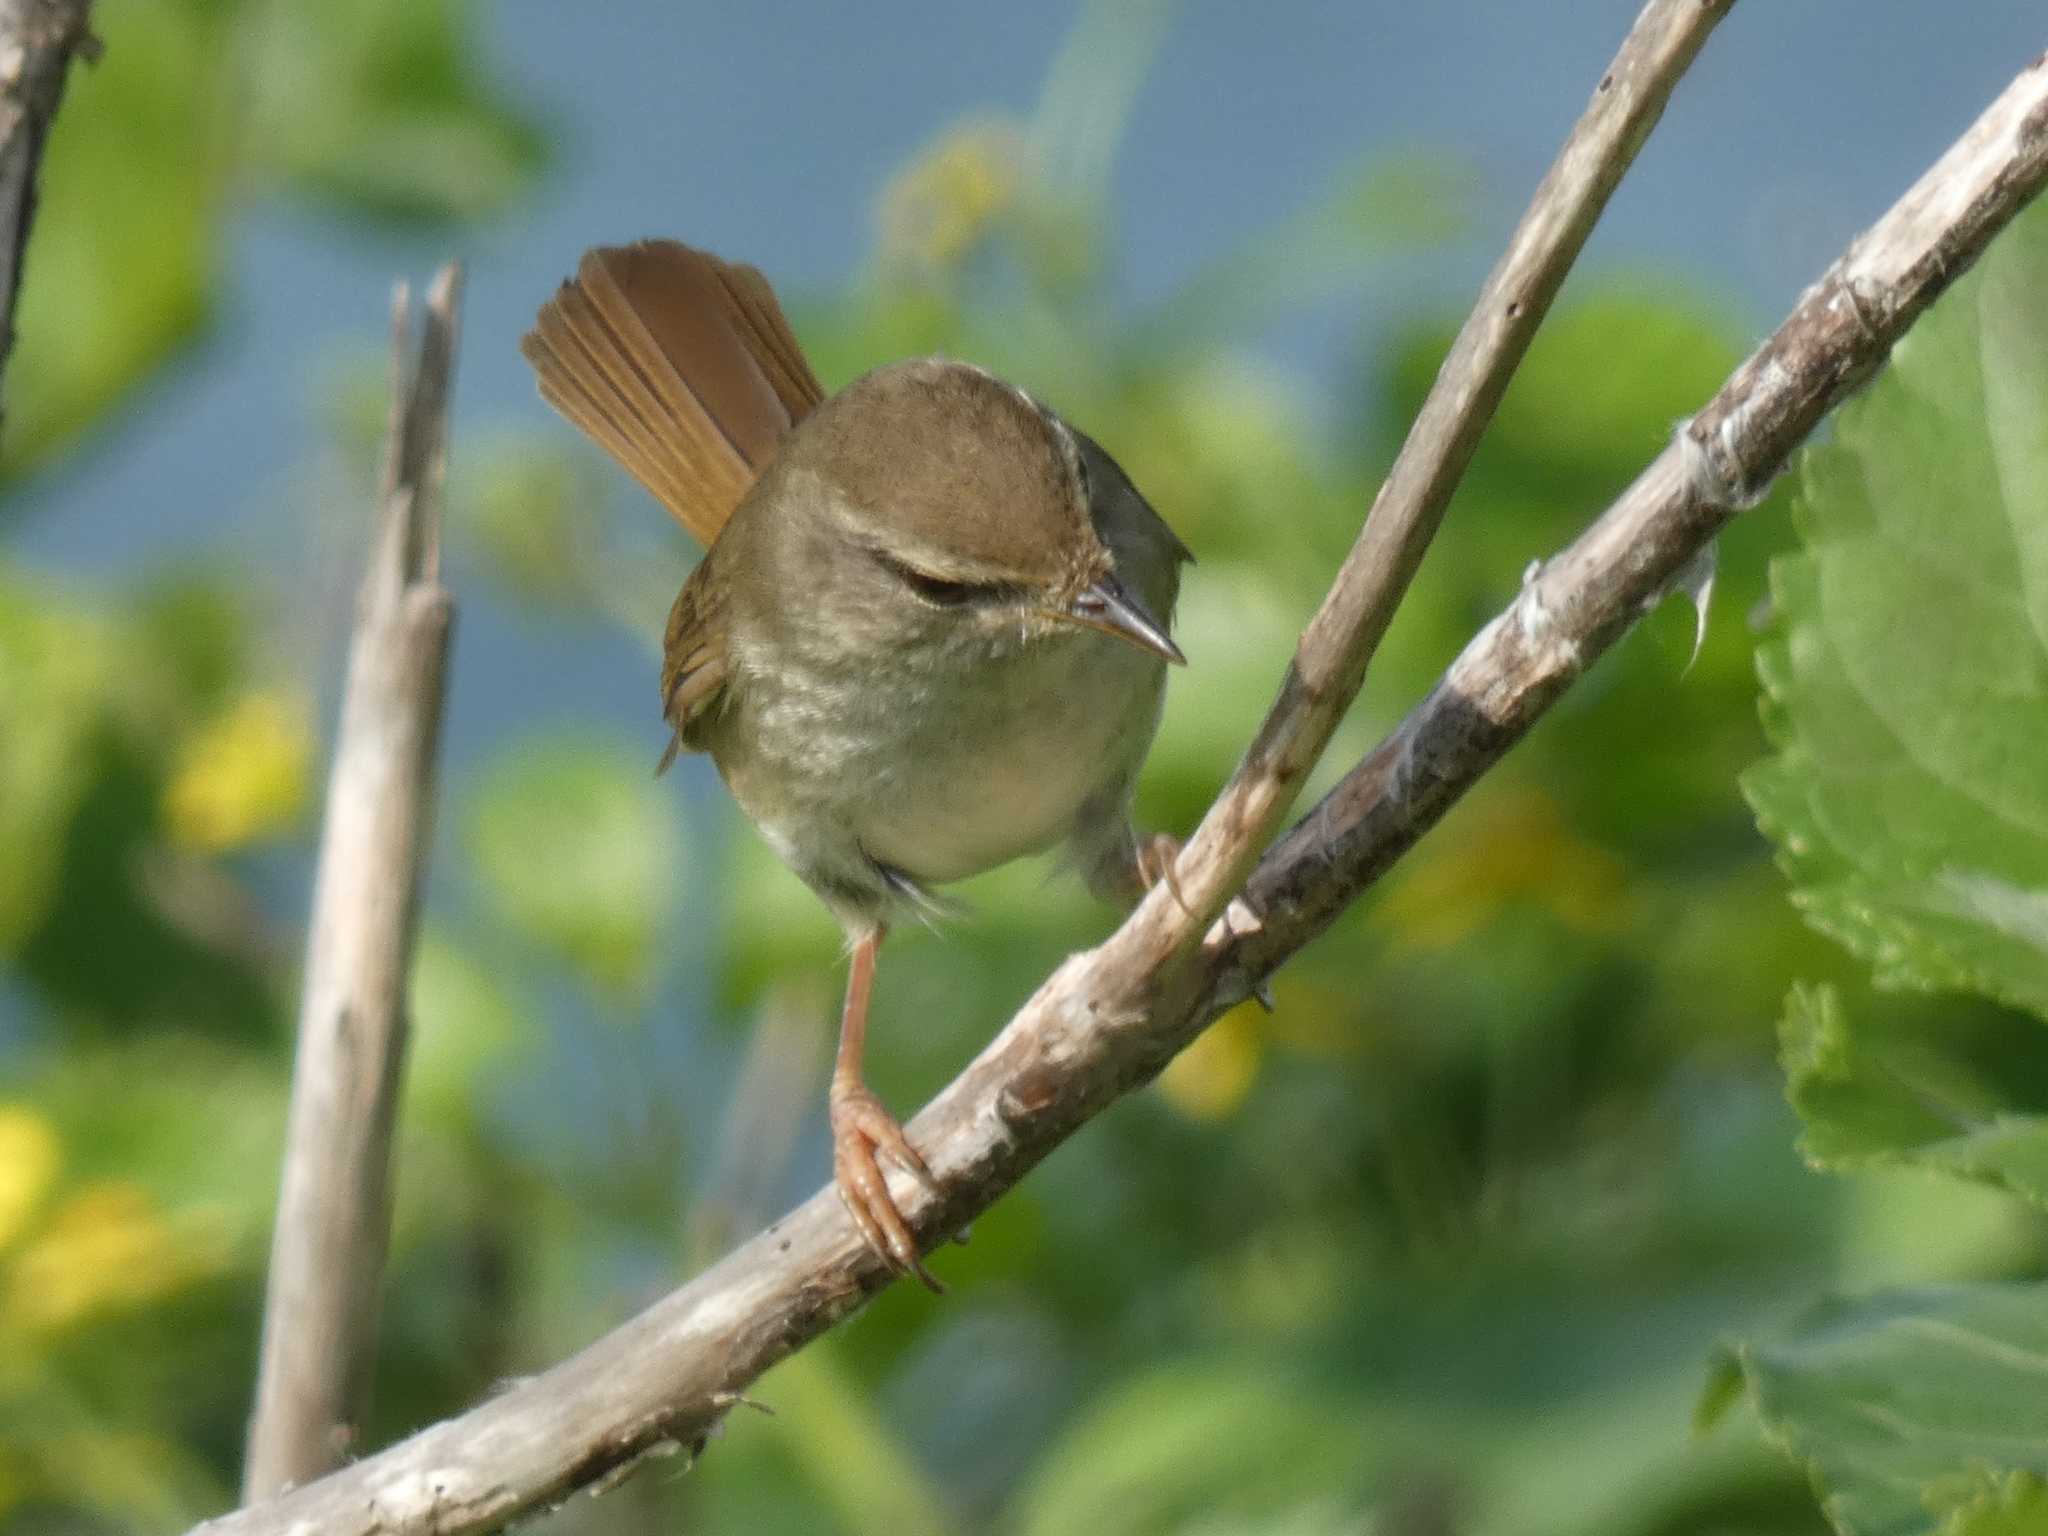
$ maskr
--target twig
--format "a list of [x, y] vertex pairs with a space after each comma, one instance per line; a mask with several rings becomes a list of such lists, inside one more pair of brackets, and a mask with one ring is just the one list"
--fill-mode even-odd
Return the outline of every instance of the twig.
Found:
[[1179, 857], [1175, 899], [1155, 893], [1127, 934], [1161, 950], [1185, 948], [1242, 884], [1362, 685], [1369, 663], [1517, 366], [1609, 198], [1660, 117], [1675, 86], [1734, 0], [1649, 0], [1533, 198], [1458, 335], [1332, 587], [1305, 632], [1277, 697], [1236, 771]]
[[406, 1039], [405, 1002], [424, 852], [429, 842], [436, 756], [454, 604], [439, 580], [439, 499], [444, 470], [447, 409], [456, 342], [460, 270], [451, 263], [431, 285], [416, 362], [410, 354], [410, 301], [402, 283], [393, 298], [393, 394], [378, 513], [352, 641], [312, 909], [284, 1172], [271, 1258], [258, 1386], [244, 1475], [244, 1498], [254, 1501], [330, 1470], [347, 1456], [366, 1397], [388, 1234], [390, 1144]]
[[96, 59], [100, 46], [88, 28], [92, 0], [0, 0], [0, 296], [0, 370], [11, 356], [15, 336], [14, 313], [37, 196], [37, 174], [49, 130], [60, 105], [69, 63], [74, 55]]
[[[1064, 963], [980, 1056], [912, 1124], [946, 1191], [936, 1202], [905, 1181], [898, 1197], [926, 1242], [957, 1232], [1078, 1126], [1151, 1075], [1211, 1019], [1314, 933], [1471, 784], [1599, 652], [1655, 602], [1672, 575], [1768, 483], [1803, 436], [1877, 367], [1913, 319], [2048, 180], [2048, 58], [2026, 70], [1949, 153], [1840, 262], [1609, 513], [1541, 572], [1473, 643], [1404, 726], [1265, 857], [1252, 884], [1270, 908], [1214, 931], [1189, 986], [1113, 941]], [[557, 1501], [642, 1459], [699, 1445], [758, 1375], [853, 1311], [890, 1279], [825, 1190], [693, 1281], [562, 1364], [461, 1415], [282, 1499], [199, 1527], [206, 1536], [416, 1536], [480, 1532]]]
[[1919, 313], [1976, 259], [1990, 239], [2048, 183], [2048, 55], [2041, 56], [1901, 199], [1802, 295], [1793, 312], [1602, 516], [1562, 553], [1532, 571], [1515, 601], [1475, 637], [1419, 706], [1267, 853], [1244, 893], [1256, 932], [1232, 935], [1227, 920], [1211, 930], [1207, 947], [1223, 997], [1235, 996], [1314, 936], [1399, 856], [1514, 744], [1563, 690], [1678, 581], [1684, 568], [1736, 514], [1759, 502], [1794, 450], [1835, 406], [1872, 376]]

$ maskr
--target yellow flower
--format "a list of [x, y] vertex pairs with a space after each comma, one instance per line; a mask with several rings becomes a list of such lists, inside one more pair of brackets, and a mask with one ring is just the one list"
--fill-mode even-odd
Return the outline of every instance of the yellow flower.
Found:
[[305, 713], [299, 702], [276, 693], [258, 691], [244, 694], [184, 742], [164, 793], [164, 816], [171, 839], [184, 848], [207, 853], [227, 851], [279, 832], [294, 822], [306, 800], [313, 744]]
[[1191, 1119], [1211, 1122], [1228, 1116], [1245, 1100], [1256, 1078], [1265, 1048], [1259, 1025], [1260, 1005], [1247, 1001], [1223, 1015], [1163, 1070], [1157, 1084], [1168, 1102]]
[[121, 1180], [83, 1185], [54, 1211], [43, 1231], [13, 1258], [0, 1318], [29, 1332], [54, 1332], [102, 1310], [133, 1306], [155, 1299], [218, 1267], [216, 1247], [191, 1230], [175, 1230], [140, 1187]]
[[0, 1249], [6, 1249], [21, 1232], [49, 1189], [61, 1160], [56, 1133], [44, 1117], [23, 1105], [0, 1105]]
[[1015, 129], [1005, 123], [968, 123], [952, 130], [893, 179], [883, 197], [880, 216], [884, 259], [925, 267], [948, 267], [958, 262], [979, 242], [993, 222], [1014, 203], [1020, 179], [1021, 142]]
[[1424, 843], [1417, 859], [1383, 902], [1379, 914], [1398, 945], [1423, 951], [1448, 949], [1478, 931], [1515, 901], [1530, 902], [1575, 931], [1591, 934], [1611, 933], [1628, 919], [1630, 900], [1626, 868], [1606, 850], [1573, 834], [1552, 798], [1539, 789], [1518, 786], [1498, 790], [1446, 826], [1446, 833]]

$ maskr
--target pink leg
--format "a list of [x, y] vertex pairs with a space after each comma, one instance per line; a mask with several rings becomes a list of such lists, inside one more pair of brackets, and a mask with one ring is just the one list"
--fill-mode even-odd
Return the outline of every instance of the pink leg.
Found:
[[913, 1148], [898, 1123], [863, 1082], [861, 1068], [870, 995], [883, 930], [877, 929], [859, 939], [853, 948], [837, 1055], [829, 1092], [829, 1112], [834, 1141], [835, 1182], [843, 1204], [869, 1246], [899, 1273], [913, 1273], [936, 1293], [945, 1289], [922, 1264], [915, 1241], [887, 1186], [876, 1155], [880, 1151], [937, 1194], [937, 1184], [921, 1155]]

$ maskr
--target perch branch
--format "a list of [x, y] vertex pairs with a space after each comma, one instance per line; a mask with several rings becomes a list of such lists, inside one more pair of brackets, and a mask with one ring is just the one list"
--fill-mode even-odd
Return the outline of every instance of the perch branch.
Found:
[[[1407, 721], [1263, 859], [1250, 886], [1265, 915], [1213, 926], [1197, 966], [1142, 965], [1115, 941], [1066, 961], [988, 1047], [912, 1124], [944, 1188], [938, 1199], [902, 1182], [898, 1197], [927, 1244], [960, 1230], [1081, 1124], [1152, 1075], [1208, 1022], [1315, 933], [1478, 778], [1600, 652], [1656, 602], [1676, 572], [1765, 487], [1823, 415], [1869, 377], [1913, 320], [2048, 180], [2048, 57], [2024, 72], [1944, 158], [1847, 253], [1610, 511], [1537, 575], [1469, 647]], [[825, 1190], [689, 1283], [568, 1360], [460, 1415], [279, 1500], [199, 1527], [204, 1536], [450, 1536], [487, 1530], [590, 1486], [605, 1487], [642, 1459], [693, 1450], [762, 1372], [857, 1309], [890, 1278]]]
[[1422, 702], [1308, 814], [1268, 851], [1246, 888], [1243, 911], [1258, 914], [1236, 935], [1228, 919], [1211, 928], [1206, 949], [1219, 996], [1234, 997], [1322, 930], [1499, 759], [1573, 680], [1679, 581], [1683, 570], [1736, 514], [1759, 501], [1796, 448], [1835, 406], [1874, 375], [1915, 318], [1978, 256], [1992, 237], [2048, 183], [2048, 54], [2025, 71], [1938, 162], [1802, 296], [1790, 315], [1644, 470], [1606, 513], [1560, 554], [1532, 570], [1516, 599], [1475, 637]]
[[444, 468], [448, 398], [457, 336], [458, 269], [450, 264], [432, 283], [416, 361], [410, 354], [410, 302], [403, 284], [394, 296], [392, 401], [377, 519], [357, 606], [312, 907], [284, 1168], [269, 1274], [258, 1385], [244, 1474], [244, 1498], [255, 1501], [329, 1471], [346, 1459], [366, 1398], [388, 1234], [390, 1144], [406, 1039], [405, 1003], [424, 853], [429, 841], [436, 755], [454, 603], [439, 579], [438, 503]]
[[1304, 634], [1276, 699], [1234, 774], [1179, 857], [1175, 892], [1155, 892], [1123, 939], [1162, 951], [1184, 949], [1242, 884], [1362, 685], [1370, 659], [1420, 564], [1499, 400], [1607, 202], [1660, 117], [1677, 83], [1734, 0], [1649, 0], [1542, 182], [1461, 328], [1333, 584]]
[[11, 356], [15, 334], [14, 314], [37, 195], [37, 176], [47, 137], [59, 107], [70, 62], [74, 56], [96, 59], [100, 46], [89, 29], [91, 0], [0, 0], [0, 264], [0, 370]]

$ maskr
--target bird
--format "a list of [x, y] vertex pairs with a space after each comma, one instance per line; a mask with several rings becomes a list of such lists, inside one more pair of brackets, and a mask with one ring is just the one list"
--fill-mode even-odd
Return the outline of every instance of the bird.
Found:
[[707, 753], [744, 815], [844, 929], [849, 968], [828, 1100], [836, 1189], [857, 1231], [888, 1269], [939, 1289], [881, 1169], [883, 1159], [938, 1194], [930, 1166], [865, 1081], [862, 1066], [877, 957], [890, 927], [948, 910], [938, 887], [1056, 847], [1096, 893], [1129, 905], [1171, 873], [1179, 844], [1166, 833], [1138, 836], [1131, 820], [1132, 789], [1159, 725], [1169, 666], [1186, 662], [1170, 631], [1188, 549], [1100, 444], [1033, 396], [975, 364], [935, 355], [884, 363], [827, 397], [763, 274], [673, 239], [590, 249], [521, 339], [544, 399], [635, 477], [706, 550], [679, 590], [665, 628], [659, 698], [670, 734], [661, 769], [683, 751]]

